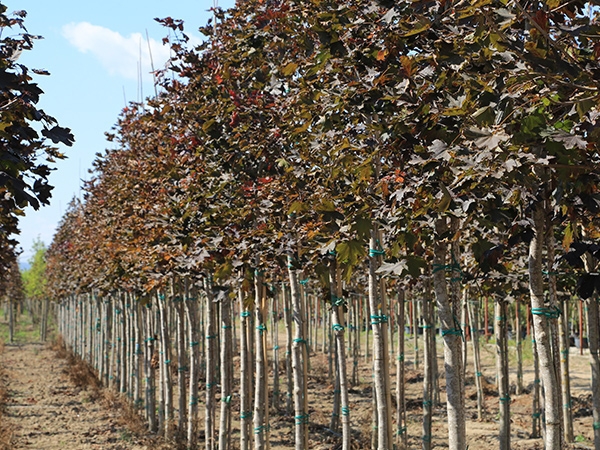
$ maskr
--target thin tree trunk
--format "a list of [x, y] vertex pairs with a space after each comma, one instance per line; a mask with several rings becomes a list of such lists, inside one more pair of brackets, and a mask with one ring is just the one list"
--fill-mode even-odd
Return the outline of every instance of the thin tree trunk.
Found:
[[540, 376], [544, 389], [544, 400], [546, 435], [545, 440], [545, 450], [557, 450], [561, 449], [560, 420], [560, 407], [557, 378], [552, 355], [548, 321], [555, 317], [553, 311], [546, 307], [544, 303], [544, 289], [542, 275], [542, 249], [544, 240], [545, 222], [545, 209], [541, 203], [534, 208], [533, 216], [535, 236], [530, 242], [529, 253], [529, 276], [531, 303], [533, 318], [534, 331], [540, 366]]
[[521, 326], [521, 321], [519, 307], [520, 309], [520, 302], [518, 297], [515, 302], [515, 336], [516, 342], [517, 364], [517, 374], [516, 395], [521, 395], [523, 392], [523, 366], [522, 349]]
[[389, 450], [393, 444], [391, 417], [391, 395], [389, 387], [389, 365], [388, 361], [389, 355], [387, 339], [387, 307], [384, 290], [376, 272], [380, 263], [381, 253], [379, 232], [372, 228], [371, 233], [369, 257], [369, 300], [371, 323], [373, 334], [373, 353], [375, 394], [377, 413], [377, 429], [378, 435], [377, 440], [378, 450]]
[[263, 292], [264, 288], [262, 280], [262, 275], [259, 271], [255, 271], [255, 318], [256, 322], [255, 343], [255, 368], [256, 378], [254, 404], [254, 431], [255, 437], [254, 446], [255, 450], [262, 450], [267, 448], [269, 440], [268, 419], [268, 398], [266, 386], [267, 378], [266, 337], [265, 312], [265, 296]]
[[231, 307], [229, 296], [220, 300], [220, 304], [221, 314], [220, 314], [222, 333], [220, 354], [221, 372], [221, 403], [219, 433], [219, 450], [228, 450], [230, 446], [230, 427], [232, 390], [233, 366], [233, 360], [231, 356], [232, 342]]
[[534, 368], [534, 379], [532, 401], [532, 431], [531, 438], [539, 438], [541, 431], [541, 414], [540, 385], [541, 384], [539, 366], [539, 360], [535, 338], [533, 335], [531, 340], [532, 344], [532, 349]]
[[[439, 317], [442, 329], [442, 335], [444, 339], [444, 353], [447, 401], [448, 425], [448, 441], [450, 450], [466, 450], [466, 426], [464, 406], [462, 367], [461, 339], [462, 333], [454, 315], [448, 294], [445, 274], [446, 268], [447, 244], [440, 238], [448, 229], [446, 219], [442, 218], [437, 220], [436, 229], [437, 238], [434, 243], [433, 274], [433, 279]], [[450, 266], [451, 270], [455, 269], [453, 261]]]
[[251, 442], [250, 429], [252, 412], [251, 405], [251, 390], [249, 373], [251, 369], [248, 336], [250, 332], [249, 326], [250, 318], [250, 312], [244, 304], [243, 292], [240, 289], [238, 296], [241, 311], [240, 316], [240, 450], [249, 450], [251, 446]]
[[287, 389], [286, 398], [286, 415], [292, 415], [293, 382], [291, 352], [292, 352], [292, 323], [291, 304], [290, 297], [283, 281], [281, 288], [284, 307], [284, 316], [286, 335], [286, 348], [285, 357]]
[[350, 446], [351, 431], [350, 426], [350, 414], [347, 377], [344, 331], [343, 303], [340, 270], [335, 260], [330, 263], [330, 281], [332, 285], [331, 291], [335, 293], [335, 297], [332, 300], [332, 329], [335, 336], [338, 366], [337, 368], [339, 384], [339, 393], [341, 410], [342, 436], [342, 450], [349, 450]]
[[189, 372], [189, 396], [187, 420], [187, 437], [188, 449], [195, 449], [197, 444], [198, 399], [199, 399], [198, 385], [199, 375], [198, 367], [199, 355], [199, 339], [197, 327], [197, 314], [194, 299], [189, 296], [189, 287], [186, 282], [186, 288], [184, 304], [186, 317], [188, 324], [188, 335], [190, 350], [190, 354], [189, 359], [190, 363]]
[[598, 302], [593, 296], [587, 302], [588, 338], [588, 342], [590, 354], [592, 402], [594, 441], [595, 448], [600, 448], [600, 367], [599, 346], [600, 332]]
[[205, 278], [206, 306], [206, 326], [205, 330], [206, 354], [206, 367], [205, 371], [206, 377], [205, 408], [205, 450], [213, 450], [215, 447], [215, 413], [216, 409], [215, 400], [215, 394], [217, 382], [217, 373], [218, 361], [216, 341], [218, 337], [217, 329], [214, 297], [212, 280]]
[[435, 330], [432, 322], [431, 305], [428, 296], [430, 288], [426, 288], [426, 296], [422, 302], [423, 330], [423, 358], [424, 368], [423, 391], [423, 409], [422, 450], [429, 450], [433, 447], [431, 442], [432, 436], [433, 393], [433, 380], [432, 347], [434, 342], [433, 337]]
[[502, 301], [497, 301], [495, 305], [496, 325], [495, 323], [496, 343], [496, 356], [499, 396], [500, 425], [499, 428], [499, 450], [510, 450], [510, 404], [509, 387], [508, 364], [507, 327], [507, 309], [506, 302]]
[[11, 300], [7, 300], [8, 304], [9, 326], [9, 342], [12, 343], [14, 342], [15, 322], [14, 306]]
[[159, 295], [159, 301], [158, 301], [160, 316], [160, 320], [159, 324], [160, 330], [161, 357], [159, 359], [159, 363], [161, 370], [161, 383], [162, 399], [164, 403], [163, 433], [166, 440], [171, 439], [171, 432], [173, 417], [173, 398], [170, 365], [171, 361], [170, 340], [168, 325], [169, 325], [167, 313], [167, 301], [164, 295]]
[[309, 418], [307, 408], [307, 395], [305, 382], [306, 378], [305, 373], [306, 348], [306, 342], [304, 332], [304, 324], [305, 318], [303, 312], [301, 294], [298, 283], [297, 275], [297, 271], [291, 267], [288, 268], [288, 275], [290, 283], [292, 315], [294, 323], [294, 338], [291, 353], [293, 378], [294, 382], [293, 391], [293, 395], [295, 419], [295, 450], [303, 450], [308, 448], [308, 428]]
[[570, 443], [574, 441], [570, 382], [568, 328], [568, 302], [565, 298], [562, 303], [563, 314], [559, 319], [559, 332], [561, 371], [561, 386], [563, 402], [563, 420], [565, 437], [565, 441]]
[[398, 292], [398, 300], [397, 304], [398, 312], [398, 332], [396, 378], [397, 432], [396, 433], [397, 436], [396, 443], [399, 448], [403, 449], [407, 448], [407, 437], [406, 414], [405, 391], [405, 362], [404, 358], [405, 320], [405, 291], [401, 288]]
[[178, 377], [178, 407], [179, 411], [178, 418], [178, 436], [184, 437], [187, 424], [186, 415], [187, 411], [186, 398], [187, 400], [186, 383], [186, 374], [189, 370], [187, 363], [188, 359], [185, 347], [186, 336], [185, 333], [185, 308], [184, 304], [185, 300], [180, 292], [179, 295], [173, 297], [174, 305], [176, 313], [176, 329]]
[[477, 394], [477, 406], [478, 420], [482, 420], [483, 416], [484, 400], [484, 396], [482, 382], [482, 377], [479, 347], [479, 331], [477, 326], [478, 322], [477, 313], [477, 308], [473, 306], [474, 301], [470, 300], [467, 303], [469, 318], [471, 326], [471, 340], [473, 348], [473, 354], [475, 374], [475, 382]]

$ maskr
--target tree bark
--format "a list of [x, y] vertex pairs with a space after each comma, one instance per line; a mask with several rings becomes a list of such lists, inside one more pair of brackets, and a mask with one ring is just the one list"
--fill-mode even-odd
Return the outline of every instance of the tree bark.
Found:
[[496, 324], [495, 328], [496, 340], [496, 356], [497, 370], [499, 393], [498, 392], [499, 400], [500, 423], [499, 436], [499, 450], [510, 450], [510, 405], [508, 364], [507, 325], [507, 306], [505, 301], [496, 301], [495, 306]]
[[542, 381], [544, 390], [545, 420], [546, 431], [545, 444], [545, 450], [557, 450], [561, 449], [560, 418], [560, 406], [557, 378], [552, 354], [548, 320], [552, 320], [554, 312], [544, 305], [544, 289], [542, 275], [542, 255], [545, 227], [545, 210], [542, 204], [537, 204], [534, 210], [533, 217], [535, 235], [529, 245], [529, 281], [534, 333], [540, 366], [540, 377]]
[[306, 378], [304, 361], [306, 360], [306, 342], [304, 332], [305, 327], [304, 324], [305, 318], [303, 312], [301, 294], [298, 283], [297, 272], [290, 264], [288, 270], [288, 275], [290, 283], [292, 316], [294, 323], [294, 337], [291, 354], [293, 378], [294, 383], [293, 390], [293, 398], [295, 418], [295, 450], [303, 450], [308, 448], [308, 426], [309, 420], [307, 406], [307, 395], [305, 382]]
[[[434, 244], [433, 271], [433, 280], [439, 318], [441, 324], [444, 341], [444, 353], [447, 401], [448, 425], [448, 441], [450, 450], [466, 450], [466, 427], [464, 405], [462, 369], [461, 337], [462, 333], [453, 312], [448, 294], [445, 274], [447, 251], [448, 244], [442, 240], [441, 236], [445, 234], [448, 229], [445, 218], [439, 218], [436, 224], [436, 232], [437, 238]], [[454, 261], [450, 266], [453, 271]]]
[[484, 402], [484, 396], [482, 382], [482, 377], [479, 347], [479, 336], [477, 307], [474, 306], [474, 301], [468, 300], [467, 304], [469, 319], [471, 326], [471, 340], [473, 348], [473, 354], [475, 374], [475, 382], [477, 394], [477, 406], [478, 420], [482, 420], [483, 416]]

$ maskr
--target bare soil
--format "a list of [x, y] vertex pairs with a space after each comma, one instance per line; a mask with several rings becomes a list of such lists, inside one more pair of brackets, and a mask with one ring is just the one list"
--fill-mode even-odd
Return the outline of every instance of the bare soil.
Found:
[[68, 365], [66, 359], [58, 358], [55, 352], [42, 344], [26, 344], [22, 345], [6, 345], [3, 353], [0, 357], [0, 364], [4, 369], [4, 377], [2, 381], [7, 388], [8, 394], [4, 418], [10, 425], [13, 436], [10, 448], [17, 449], [61, 450], [65, 449], [80, 450], [140, 450], [148, 448], [135, 442], [134, 436], [121, 423], [119, 410], [109, 408], [105, 403], [100, 401], [96, 393], [81, 387], [77, 387], [70, 378]]
[[[43, 344], [6, 345], [0, 360], [0, 366], [4, 369], [0, 385], [4, 385], [8, 393], [3, 423], [7, 423], [13, 435], [12, 442], [3, 448], [10, 449], [135, 450], [165, 448], [141, 433], [139, 427], [133, 431], [117, 401], [106, 401], [110, 395], [91, 386], [86, 388], [73, 381], [73, 365]], [[467, 372], [467, 431], [469, 448], [485, 450], [498, 448], [498, 398], [495, 392], [495, 374], [494, 349], [491, 344], [482, 347], [483, 372], [487, 385], [484, 420], [477, 420], [473, 369], [470, 360]], [[327, 375], [327, 354], [312, 355], [309, 386], [310, 410], [310, 449], [339, 449], [339, 435], [329, 429], [334, 387]], [[589, 354], [579, 355], [579, 350], [572, 348], [570, 354], [572, 401], [575, 415], [574, 428], [578, 443], [572, 444], [568, 448], [593, 448]], [[359, 384], [350, 388], [351, 418], [353, 431], [352, 448], [357, 449], [369, 448], [372, 425], [371, 364], [362, 356], [359, 367]], [[420, 370], [415, 370], [410, 349], [406, 349], [407, 379], [406, 387], [409, 449], [421, 448], [422, 424], [422, 376]], [[513, 393], [511, 397], [512, 449], [543, 449], [543, 438], [531, 439], [532, 407], [531, 395], [527, 393], [518, 396]], [[293, 448], [294, 418], [271, 410], [270, 431], [271, 449]], [[442, 372], [440, 379], [441, 404], [435, 407], [432, 444], [434, 448], [447, 448], [447, 433], [445, 409], [444, 380]], [[238, 413], [240, 400], [235, 396], [232, 402], [234, 414], [232, 436], [232, 449], [239, 448]], [[533, 372], [531, 361], [524, 361], [524, 382], [527, 392], [533, 387]], [[280, 371], [280, 390], [285, 393], [285, 368], [282, 364]], [[511, 366], [511, 385], [516, 385], [516, 368]], [[395, 390], [395, 367], [391, 367], [392, 389]], [[282, 395], [280, 412], [285, 409], [285, 395]], [[440, 355], [439, 368], [443, 373], [443, 361]]]

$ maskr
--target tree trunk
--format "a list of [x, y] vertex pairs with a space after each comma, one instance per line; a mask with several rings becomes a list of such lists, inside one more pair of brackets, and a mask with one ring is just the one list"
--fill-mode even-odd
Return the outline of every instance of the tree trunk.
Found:
[[429, 450], [433, 447], [431, 441], [432, 437], [433, 394], [433, 363], [432, 347], [434, 344], [434, 337], [435, 329], [433, 324], [431, 311], [432, 307], [429, 296], [430, 287], [425, 288], [426, 295], [422, 302], [423, 332], [423, 358], [424, 368], [423, 391], [423, 417], [422, 440], [422, 446], [423, 450]]
[[265, 301], [264, 288], [260, 271], [255, 271], [255, 318], [256, 322], [255, 343], [255, 371], [256, 375], [255, 384], [254, 411], [254, 431], [255, 437], [254, 446], [255, 450], [262, 450], [267, 448], [269, 440], [268, 417], [267, 373], [266, 342], [265, 307]]
[[544, 289], [542, 275], [542, 249], [544, 240], [545, 222], [545, 210], [542, 204], [538, 204], [533, 213], [535, 237], [530, 241], [529, 252], [529, 276], [531, 303], [533, 318], [534, 331], [540, 366], [540, 376], [544, 389], [545, 421], [546, 430], [545, 445], [545, 450], [557, 450], [561, 449], [560, 420], [560, 405], [557, 378], [552, 354], [548, 320], [555, 319], [554, 311], [544, 305]]
[[205, 450], [213, 450], [215, 447], [215, 413], [216, 409], [215, 400], [215, 394], [217, 382], [217, 375], [218, 359], [216, 342], [218, 337], [216, 319], [214, 296], [212, 279], [205, 279], [206, 305], [206, 326], [205, 330], [206, 354], [206, 367], [205, 371], [206, 377], [205, 406]]
[[292, 368], [294, 384], [293, 389], [293, 395], [295, 419], [295, 450], [303, 450], [308, 448], [308, 427], [309, 419], [307, 407], [307, 392], [305, 366], [307, 347], [304, 332], [305, 327], [304, 324], [305, 318], [303, 312], [301, 294], [298, 283], [297, 275], [297, 271], [290, 266], [288, 269], [288, 275], [290, 283], [291, 297], [292, 316], [294, 323], [294, 338], [292, 348]]
[[573, 424], [571, 398], [570, 383], [569, 360], [569, 347], [568, 324], [568, 302], [565, 298], [562, 303], [563, 314], [559, 319], [559, 328], [561, 372], [561, 386], [563, 402], [563, 419], [565, 438], [565, 442], [573, 442], [574, 438], [573, 429]]
[[221, 312], [220, 316], [222, 332], [220, 353], [221, 373], [221, 403], [220, 414], [219, 437], [219, 450], [228, 450], [230, 446], [230, 435], [232, 387], [233, 369], [233, 359], [231, 354], [232, 344], [232, 336], [231, 313], [230, 298], [227, 296], [219, 301]]
[[336, 294], [332, 299], [332, 329], [335, 336], [338, 367], [337, 368], [339, 384], [339, 394], [341, 410], [342, 436], [342, 450], [350, 450], [350, 445], [351, 432], [350, 425], [350, 414], [348, 392], [344, 331], [345, 329], [343, 324], [345, 323], [343, 314], [344, 300], [342, 297], [342, 288], [340, 280], [340, 270], [337, 266], [337, 261], [333, 260], [330, 264], [330, 275], [331, 291]]
[[515, 302], [515, 336], [516, 342], [517, 364], [517, 374], [516, 395], [521, 395], [523, 392], [523, 374], [522, 351], [521, 324], [520, 311], [519, 312], [520, 304], [519, 298], [517, 298]]
[[[600, 334], [598, 302], [594, 297], [587, 300], [588, 339], [590, 355], [592, 402], [594, 440], [594, 448], [600, 448], [600, 368], [599, 345]], [[583, 338], [580, 336], [580, 344]]]
[[8, 304], [9, 334], [9, 342], [12, 343], [14, 342], [15, 322], [14, 307], [14, 306], [11, 300], [7, 300]]
[[383, 285], [376, 272], [379, 266], [382, 253], [379, 232], [372, 228], [370, 241], [369, 260], [369, 299], [371, 326], [373, 333], [373, 355], [375, 394], [377, 413], [377, 444], [379, 450], [387, 450], [392, 448], [393, 442], [391, 415], [391, 395], [389, 385], [389, 358], [387, 325], [388, 319], [387, 305]]
[[244, 304], [243, 292], [240, 289], [238, 296], [241, 311], [240, 316], [240, 450], [249, 450], [251, 446], [251, 442], [250, 429], [252, 413], [251, 404], [251, 389], [249, 373], [251, 369], [248, 335], [250, 332], [250, 312]]
[[454, 315], [448, 294], [445, 274], [446, 268], [455, 269], [455, 261], [450, 266], [446, 266], [447, 244], [440, 238], [448, 230], [447, 221], [443, 218], [437, 220], [436, 229], [437, 238], [434, 244], [433, 271], [433, 279], [439, 317], [442, 329], [442, 335], [444, 339], [444, 353], [447, 401], [448, 425], [448, 441], [450, 450], [466, 450], [466, 427], [464, 405], [462, 369], [461, 337], [462, 333]]
[[405, 362], [404, 353], [405, 349], [404, 345], [405, 333], [405, 291], [401, 288], [398, 293], [398, 300], [397, 304], [398, 312], [398, 334], [397, 353], [396, 378], [397, 431], [396, 434], [397, 436], [396, 443], [399, 448], [403, 449], [407, 448], [407, 443], [408, 439], [406, 421], [405, 385]]
[[500, 417], [499, 442], [499, 450], [510, 450], [510, 405], [508, 364], [507, 325], [507, 306], [505, 301], [496, 301], [495, 306], [496, 323], [495, 327], [496, 341], [496, 358], [499, 393], [499, 413]]
[[185, 302], [184, 300], [185, 313], [188, 325], [188, 335], [190, 350], [190, 354], [189, 359], [190, 363], [189, 372], [189, 396], [187, 420], [187, 437], [188, 449], [195, 449], [197, 444], [197, 437], [198, 403], [198, 399], [199, 395], [198, 388], [199, 373], [198, 369], [199, 355], [199, 340], [197, 326], [197, 316], [195, 300], [189, 296], [189, 287], [186, 285]]
[[477, 406], [478, 420], [482, 420], [483, 416], [484, 400], [484, 396], [482, 382], [482, 370], [480, 361], [479, 342], [478, 317], [477, 313], [479, 309], [474, 305], [474, 301], [470, 300], [467, 303], [469, 319], [471, 326], [471, 340], [473, 348], [473, 354], [475, 374], [475, 382], [477, 394]]
[[285, 354], [286, 378], [287, 383], [286, 384], [287, 389], [286, 398], [286, 415], [292, 415], [293, 382], [291, 352], [292, 352], [292, 323], [291, 304], [290, 297], [283, 281], [281, 284], [282, 296], [284, 307], [284, 316], [286, 335], [286, 350]]
[[168, 327], [169, 323], [167, 313], [167, 301], [164, 295], [159, 295], [158, 305], [159, 303], [160, 320], [159, 324], [160, 328], [160, 341], [161, 357], [159, 357], [159, 363], [161, 370], [161, 384], [162, 398], [164, 406], [163, 429], [163, 433], [166, 440], [171, 439], [171, 432], [173, 417], [173, 397], [171, 375], [170, 367], [171, 357], [169, 329]]

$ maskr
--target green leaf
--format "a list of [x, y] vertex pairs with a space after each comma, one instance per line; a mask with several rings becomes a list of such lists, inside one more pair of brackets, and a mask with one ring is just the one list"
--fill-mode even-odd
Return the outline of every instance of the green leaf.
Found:
[[478, 124], [479, 126], [483, 127], [491, 125], [495, 122], [495, 118], [496, 116], [493, 109], [489, 106], [485, 106], [477, 110], [472, 116]]
[[582, 120], [584, 119], [586, 113], [595, 106], [596, 106], [596, 102], [594, 100], [590, 99], [585, 99], [576, 103], [576, 109], [579, 115], [581, 121]]
[[231, 260], [227, 260], [222, 264], [215, 270], [214, 278], [217, 279], [225, 279], [229, 278], [232, 273], [233, 267], [232, 261]]
[[202, 130], [206, 133], [208, 133], [213, 127], [216, 121], [214, 120], [216, 119], [211, 119], [207, 121], [202, 125]]
[[370, 236], [370, 232], [372, 224], [371, 219], [361, 218], [357, 218], [355, 223], [352, 226], [352, 230], [356, 232], [359, 238], [367, 240], [366, 239]]
[[285, 76], [289, 76], [293, 75], [296, 71], [298, 67], [298, 63], [291, 62], [281, 69], [281, 73]]
[[565, 229], [562, 244], [563, 248], [568, 251], [574, 239], [573, 238], [573, 228], [571, 223], [568, 223]]
[[366, 255], [366, 244], [364, 241], [354, 240], [350, 240], [345, 242], [339, 243], [336, 247], [336, 252], [338, 261], [353, 266], [363, 259]]
[[291, 205], [288, 211], [288, 214], [290, 214], [298, 212], [303, 212], [308, 211], [308, 207], [304, 203], [299, 201], [294, 201]]

